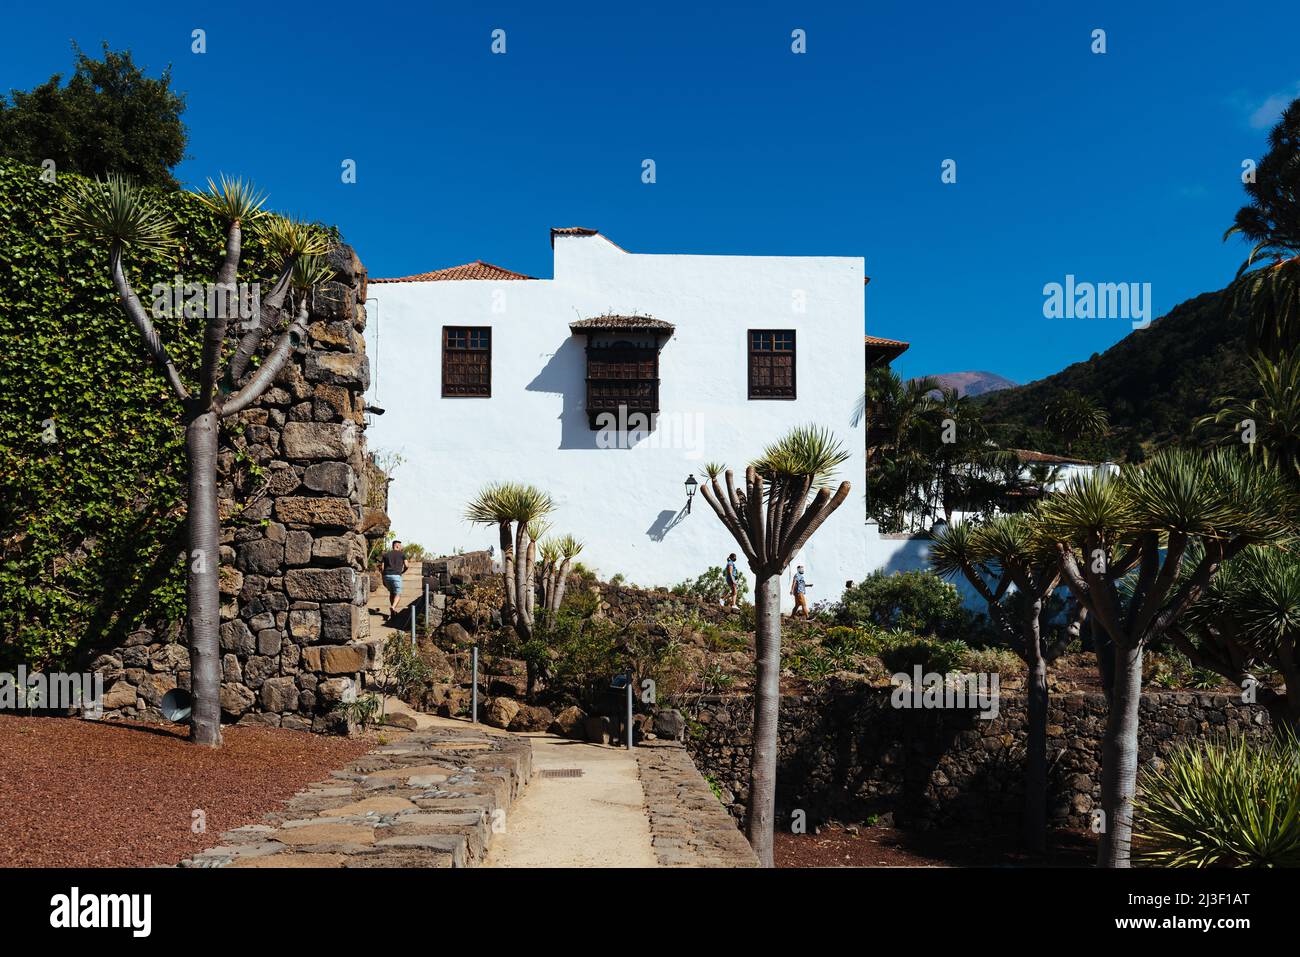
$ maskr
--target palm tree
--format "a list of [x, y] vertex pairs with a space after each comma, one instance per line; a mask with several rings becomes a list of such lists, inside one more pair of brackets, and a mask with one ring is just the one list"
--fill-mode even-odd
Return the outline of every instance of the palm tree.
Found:
[[1049, 403], [1046, 410], [1046, 426], [1065, 443], [1067, 454], [1072, 453], [1074, 441], [1105, 435], [1109, 425], [1108, 414], [1089, 398], [1072, 389], [1060, 394]]
[[1224, 563], [1252, 544], [1277, 540], [1286, 533], [1289, 492], [1277, 471], [1220, 449], [1206, 458], [1184, 450], [1167, 450], [1119, 477], [1100, 472], [1074, 478], [1066, 489], [1047, 498], [1039, 507], [1038, 523], [1056, 544], [1065, 584], [1093, 618], [1098, 662], [1110, 706], [1102, 746], [1102, 828], [1098, 861], [1101, 867], [1129, 867], [1143, 655], [1145, 645], [1167, 633], [1201, 597]]
[[[494, 525], [498, 528], [503, 562], [503, 587], [502, 623], [514, 629], [522, 642], [532, 639], [534, 616], [536, 542], [543, 532], [539, 522], [555, 508], [550, 496], [531, 485], [509, 482], [487, 485], [467, 506], [466, 519], [473, 524]], [[530, 525], [537, 538], [529, 535]]]
[[[1248, 319], [1248, 346], [1275, 361], [1300, 345], [1300, 223], [1300, 123], [1300, 99], [1289, 104], [1278, 124], [1269, 133], [1269, 152], [1259, 161], [1254, 179], [1244, 187], [1251, 201], [1239, 210], [1223, 239], [1239, 235], [1254, 244], [1230, 289], [1232, 309]], [[1260, 267], [1271, 256], [1274, 262]]]
[[930, 465], [929, 484], [925, 494], [926, 508], [929, 515], [941, 510], [946, 522], [951, 525], [953, 513], [958, 507], [983, 506], [1003, 497], [1013, 477], [1018, 477], [1019, 463], [1014, 453], [1000, 448], [991, 440], [979, 413], [974, 410], [969, 400], [954, 389], [942, 388], [934, 395], [921, 421], [919, 445]]
[[1022, 818], [1022, 837], [1029, 850], [1044, 851], [1046, 843], [1047, 819], [1047, 732], [1050, 701], [1046, 668], [1076, 640], [1088, 613], [1085, 605], [1076, 601], [1066, 627], [1053, 637], [1050, 632], [1051, 598], [1060, 584], [1061, 570], [1054, 546], [1025, 515], [995, 516], [986, 525], [958, 524], [938, 533], [931, 545], [930, 562], [935, 572], [946, 577], [964, 576], [986, 603], [990, 619], [1027, 666], [1027, 704], [1028, 716], [1024, 814]]
[[1220, 444], [1245, 444], [1252, 455], [1258, 453], [1266, 465], [1275, 465], [1295, 483], [1300, 484], [1300, 353], [1291, 353], [1275, 361], [1262, 354], [1251, 355], [1250, 361], [1258, 383], [1260, 396], [1247, 400], [1229, 396], [1215, 399], [1216, 411], [1197, 420], [1195, 428], [1231, 425], [1231, 431], [1220, 431]]
[[1028, 465], [1027, 470], [1029, 484], [1040, 497], [1054, 489], [1061, 479], [1064, 473], [1064, 465], [1042, 462], [1033, 462]]
[[220, 370], [225, 352], [230, 301], [241, 257], [244, 227], [263, 233], [281, 260], [281, 274], [246, 335], [248, 358], [283, 319], [280, 311], [289, 293], [294, 268], [300, 257], [326, 254], [330, 242], [321, 230], [268, 214], [261, 208], [266, 198], [242, 180], [222, 178], [196, 197], [219, 217], [226, 227], [225, 251], [216, 277], [221, 303], [205, 318], [202, 357], [195, 388], [187, 387], [126, 274], [125, 254], [167, 250], [176, 246], [175, 226], [156, 196], [113, 174], [104, 181], [77, 180], [64, 196], [57, 220], [65, 234], [107, 244], [110, 279], [144, 346], [183, 408], [188, 464], [188, 507], [187, 614], [191, 659], [192, 741], [215, 748], [221, 743], [219, 692], [221, 677], [219, 646], [219, 527], [216, 468], [220, 421], [245, 409], [264, 394], [284, 366], [294, 346], [305, 339], [308, 316], [308, 296], [296, 295], [288, 325], [254, 375], [240, 386], [243, 368], [232, 363], [225, 377]]
[[743, 552], [755, 577], [757, 677], [748, 828], [748, 837], [762, 867], [772, 867], [781, 642], [780, 576], [796, 554], [850, 493], [850, 482], [841, 482], [833, 493], [829, 486], [833, 473], [850, 455], [828, 430], [812, 425], [795, 428], [765, 450], [762, 456], [747, 467], [743, 489], [735, 486], [733, 470], [724, 470], [725, 491], [717, 481], [724, 468], [714, 463], [706, 466], [707, 482], [701, 484], [701, 492]]
[[926, 487], [933, 466], [924, 448], [922, 432], [926, 416], [935, 406], [933, 395], [940, 389], [937, 380], [929, 377], [905, 380], [887, 366], [868, 370], [866, 390], [854, 413], [853, 425], [866, 418], [866, 444], [868, 512], [879, 524], [882, 531], [900, 531], [908, 515], [918, 515], [922, 506], [922, 489]]
[[[1300, 559], [1293, 541], [1281, 548], [1250, 547], [1228, 563], [1181, 622], [1168, 631], [1172, 642], [1198, 667], [1211, 669], [1254, 695], [1254, 699], [1268, 709], [1276, 735], [1300, 733], [1300, 641]], [[1264, 681], [1261, 672], [1268, 667], [1282, 676], [1283, 686], [1274, 687]]]

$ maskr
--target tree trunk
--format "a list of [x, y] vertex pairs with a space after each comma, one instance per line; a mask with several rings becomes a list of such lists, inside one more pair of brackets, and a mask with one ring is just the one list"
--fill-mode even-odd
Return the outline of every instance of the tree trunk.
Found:
[[219, 420], [215, 412], [207, 411], [193, 418], [187, 426], [186, 439], [189, 466], [187, 603], [191, 669], [191, 741], [216, 748], [221, 743], [219, 698], [221, 673], [219, 645], [219, 523], [216, 484], [216, 466]]
[[1129, 868], [1132, 833], [1133, 800], [1136, 788], [1140, 699], [1141, 695], [1143, 651], [1141, 645], [1129, 649], [1115, 643], [1113, 685], [1102, 747], [1102, 772], [1101, 791], [1102, 807], [1105, 817], [1098, 850], [1098, 867]]
[[515, 618], [516, 586], [515, 578], [513, 538], [509, 521], [501, 521], [499, 525], [499, 538], [502, 556], [503, 582], [502, 625], [505, 629], [513, 626]]
[[562, 560], [558, 570], [555, 574], [554, 591], [554, 603], [552, 613], [559, 613], [567, 588], [567, 580], [573, 560], [567, 558]]
[[756, 637], [757, 669], [754, 710], [754, 727], [748, 815], [748, 837], [762, 867], [773, 867], [774, 813], [777, 760], [781, 632], [779, 575], [768, 573], [756, 576]]
[[1045, 852], [1047, 823], [1047, 730], [1049, 703], [1046, 662], [1040, 654], [1030, 659], [1026, 683], [1028, 720], [1025, 787], [1025, 803], [1022, 824], [1022, 836], [1027, 849], [1037, 852]]
[[1300, 740], [1300, 693], [1291, 692], [1292, 686], [1300, 688], [1300, 683], [1294, 684], [1288, 679], [1286, 693], [1274, 696], [1266, 702], [1266, 708], [1273, 726], [1273, 735], [1284, 736], [1288, 733]]
[[513, 554], [514, 560], [515, 593], [514, 600], [515, 605], [514, 616], [515, 630], [522, 641], [530, 640], [532, 633], [532, 622], [530, 600], [533, 584], [532, 576], [533, 570], [528, 567], [526, 522], [517, 521]]

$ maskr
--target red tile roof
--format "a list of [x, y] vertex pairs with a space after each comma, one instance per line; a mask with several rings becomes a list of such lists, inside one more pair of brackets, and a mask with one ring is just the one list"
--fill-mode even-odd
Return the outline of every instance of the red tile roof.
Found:
[[864, 343], [869, 346], [880, 347], [896, 347], [901, 346], [904, 350], [910, 346], [910, 343], [902, 341], [868, 335], [864, 335]]
[[1011, 449], [1020, 462], [1027, 464], [1037, 463], [1054, 464], [1096, 465], [1092, 461], [1077, 457], [1063, 456], [1030, 450], [1016, 449]]
[[535, 278], [478, 260], [474, 262], [410, 276], [391, 278], [371, 278], [369, 282], [376, 283], [441, 281], [446, 280], [527, 280]]
[[552, 227], [550, 231], [551, 235], [551, 244], [553, 249], [556, 236], [600, 236], [616, 248], [626, 252], [625, 250], [611, 239], [593, 228], [573, 226], [574, 227]]

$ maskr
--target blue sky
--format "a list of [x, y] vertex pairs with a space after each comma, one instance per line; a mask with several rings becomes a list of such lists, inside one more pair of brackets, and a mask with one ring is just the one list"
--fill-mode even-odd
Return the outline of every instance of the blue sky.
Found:
[[[1242, 200], [1241, 162], [1261, 156], [1268, 127], [1300, 84], [1294, 45], [1300, 11], [1284, 5], [1249, 14], [1238, 4], [1134, 3], [894, 3], [404, 4], [319, 2], [310, 5], [134, 3], [124, 6], [66, 1], [13, 7], [0, 40], [0, 87], [27, 89], [71, 65], [70, 39], [95, 52], [101, 40], [129, 50], [153, 74], [171, 63], [176, 87], [188, 94], [189, 158], [177, 173], [193, 185], [220, 171], [248, 176], [270, 193], [273, 208], [338, 224], [375, 276], [405, 275], [480, 258], [536, 276], [550, 276], [549, 226], [593, 225], [633, 252], [864, 255], [869, 276], [867, 330], [914, 343], [895, 366], [908, 375], [981, 368], [1027, 382], [1108, 347], [1131, 330], [1122, 320], [1045, 320], [1042, 287], [1071, 273], [1083, 281], [1151, 283], [1156, 314], [1229, 280], [1245, 252], [1219, 239]], [[507, 54], [491, 54], [491, 31], [506, 30]], [[194, 28], [207, 30], [207, 53], [190, 52]], [[807, 54], [791, 53], [791, 30], [807, 33]], [[341, 183], [342, 160], [356, 160], [357, 183]], [[1091, 32], [1106, 30], [1106, 54], [1091, 53]], [[657, 183], [640, 182], [645, 158], [656, 160]], [[943, 160], [957, 162], [957, 183], [941, 183]]]

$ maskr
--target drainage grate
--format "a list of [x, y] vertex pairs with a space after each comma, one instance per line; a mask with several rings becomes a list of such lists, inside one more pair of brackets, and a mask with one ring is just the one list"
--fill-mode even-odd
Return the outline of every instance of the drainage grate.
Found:
[[561, 769], [543, 769], [538, 772], [539, 776], [545, 778], [575, 778], [583, 776], [583, 769], [579, 768], [563, 768]]

